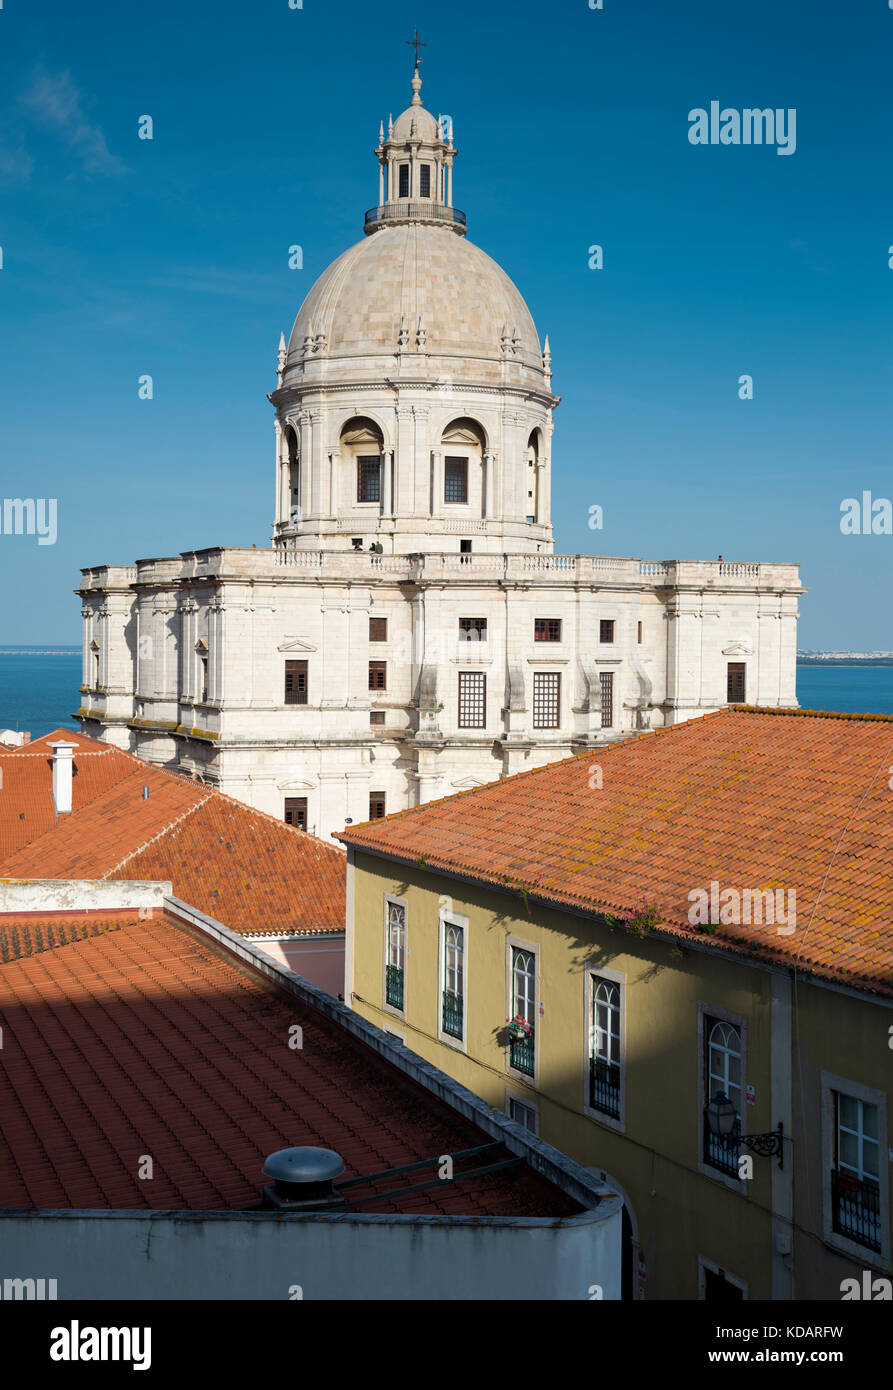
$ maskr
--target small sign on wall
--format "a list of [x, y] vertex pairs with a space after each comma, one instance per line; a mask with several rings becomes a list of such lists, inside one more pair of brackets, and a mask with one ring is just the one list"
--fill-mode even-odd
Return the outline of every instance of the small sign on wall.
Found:
[[751, 1084], [747, 1084], [745, 1094], [746, 1102], [749, 1104], [755, 1104], [755, 1087]]

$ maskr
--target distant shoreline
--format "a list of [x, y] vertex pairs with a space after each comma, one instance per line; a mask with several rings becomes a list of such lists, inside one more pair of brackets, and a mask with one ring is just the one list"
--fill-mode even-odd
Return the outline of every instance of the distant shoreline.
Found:
[[867, 657], [863, 658], [851, 657], [798, 657], [796, 663], [798, 667], [838, 667], [842, 668], [887, 667], [893, 667], [893, 657]]

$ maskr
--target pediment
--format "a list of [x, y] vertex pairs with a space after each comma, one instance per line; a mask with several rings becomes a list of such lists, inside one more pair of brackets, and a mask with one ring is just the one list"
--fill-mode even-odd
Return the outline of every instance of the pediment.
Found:
[[745, 639], [733, 641], [722, 649], [723, 655], [753, 655], [753, 644]]
[[280, 652], [286, 652], [299, 651], [314, 652], [319, 649], [305, 638], [286, 636], [284, 640], [276, 649]]
[[470, 776], [464, 778], [453, 780], [450, 785], [458, 790], [469, 790], [481, 787], [487, 785], [484, 781]]
[[277, 790], [282, 791], [294, 791], [298, 792], [314, 790], [316, 787], [316, 783], [302, 779], [296, 776], [277, 782]]

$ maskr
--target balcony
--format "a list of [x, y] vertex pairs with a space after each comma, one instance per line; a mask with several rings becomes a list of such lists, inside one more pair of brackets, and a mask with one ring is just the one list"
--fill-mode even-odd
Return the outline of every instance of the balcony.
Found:
[[386, 1001], [388, 1005], [402, 1011], [404, 1007], [404, 970], [400, 967], [389, 964], [386, 968]]
[[523, 1037], [512, 1035], [510, 1039], [510, 1049], [509, 1060], [511, 1068], [532, 1077], [535, 1073], [535, 1035], [532, 1028], [529, 1035]]
[[704, 1163], [729, 1177], [738, 1178], [741, 1152], [741, 1140], [738, 1126], [732, 1134], [724, 1135], [712, 1131], [705, 1122], [704, 1135]]
[[463, 211], [432, 201], [421, 200], [417, 201], [401, 200], [377, 206], [366, 211], [364, 221], [364, 230], [367, 235], [372, 233], [384, 225], [411, 221], [415, 222], [439, 224], [450, 224], [459, 235], [465, 235], [466, 227], [466, 216]]
[[590, 1066], [589, 1105], [591, 1109], [596, 1110], [618, 1120], [620, 1113], [620, 1069], [618, 1065], [609, 1063], [602, 1058], [590, 1057]]
[[461, 996], [445, 989], [442, 996], [442, 1031], [447, 1035], [461, 1040], [463, 1035], [463, 1000]]
[[833, 1228], [835, 1232], [875, 1252], [881, 1252], [880, 1212], [880, 1194], [877, 1182], [832, 1169], [832, 1196]]

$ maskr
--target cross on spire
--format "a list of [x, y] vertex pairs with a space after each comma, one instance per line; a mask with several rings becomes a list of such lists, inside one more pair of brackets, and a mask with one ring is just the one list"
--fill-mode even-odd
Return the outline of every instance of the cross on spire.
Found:
[[414, 39], [406, 41], [408, 45], [414, 47], [415, 55], [415, 67], [417, 68], [419, 64], [423, 60], [418, 57], [418, 48], [428, 46], [428, 45], [418, 39], [418, 33], [417, 26], [414, 26]]

